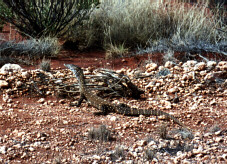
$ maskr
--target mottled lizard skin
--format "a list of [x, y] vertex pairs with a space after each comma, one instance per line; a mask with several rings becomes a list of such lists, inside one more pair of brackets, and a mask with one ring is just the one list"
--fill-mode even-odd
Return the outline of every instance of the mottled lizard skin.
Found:
[[165, 119], [173, 120], [173, 122], [185, 128], [186, 128], [184, 124], [179, 121], [178, 119], [171, 115], [165, 112], [158, 110], [146, 109], [142, 109], [132, 108], [125, 104], [121, 104], [119, 105], [113, 104], [110, 102], [99, 97], [91, 92], [86, 86], [83, 70], [79, 67], [73, 64], [64, 64], [65, 66], [66, 67], [70, 69], [76, 77], [79, 83], [80, 97], [80, 98], [77, 105], [78, 106], [82, 103], [83, 99], [85, 99], [93, 106], [102, 111], [103, 114], [106, 114], [111, 112], [125, 115], [130, 116], [140, 116], [138, 115], [151, 116], [149, 115], [159, 116], [163, 115], [167, 118]]

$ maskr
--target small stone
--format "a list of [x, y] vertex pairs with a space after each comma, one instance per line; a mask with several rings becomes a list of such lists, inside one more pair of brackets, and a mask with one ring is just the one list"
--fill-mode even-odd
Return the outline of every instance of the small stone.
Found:
[[227, 61], [220, 61], [216, 67], [221, 70], [224, 71], [226, 71], [227, 69]]
[[68, 121], [64, 120], [63, 119], [63, 124], [66, 125], [68, 124]]
[[215, 135], [220, 135], [222, 131], [223, 130], [219, 130], [215, 132]]
[[197, 61], [191, 60], [188, 61], [181, 66], [184, 67], [190, 67], [188, 68], [193, 67], [197, 64]]
[[16, 87], [20, 87], [24, 84], [20, 81], [17, 81], [16, 83]]
[[174, 65], [175, 64], [171, 61], [167, 61], [165, 64], [165, 67], [168, 68], [172, 68]]
[[33, 152], [34, 151], [36, 150], [32, 147], [29, 147], [29, 151]]
[[171, 88], [167, 91], [170, 93], [174, 93], [179, 91], [178, 87], [174, 87], [172, 88]]
[[150, 63], [146, 65], [146, 72], [148, 73], [152, 71], [155, 71], [158, 67], [159, 66], [155, 63]]
[[26, 71], [27, 72], [22, 72], [21, 74], [22, 78], [26, 79], [30, 77], [30, 74]]
[[0, 70], [0, 72], [18, 72], [22, 70], [23, 69], [19, 66], [21, 65], [15, 64], [8, 63], [8, 64], [3, 65]]
[[207, 63], [207, 67], [210, 68], [212, 68], [216, 66], [217, 64], [217, 62], [213, 61], [208, 61]]
[[147, 145], [147, 141], [145, 140], [142, 140], [138, 141], [137, 145], [138, 143], [138, 146], [143, 146]]
[[54, 83], [58, 84], [62, 84], [62, 80], [60, 78], [58, 81], [57, 79]]
[[201, 71], [205, 69], [206, 67], [206, 63], [202, 62], [197, 63], [194, 67], [194, 70], [197, 71]]
[[101, 158], [101, 157], [97, 155], [93, 155], [93, 159], [98, 160], [102, 159]]
[[4, 80], [0, 80], [0, 88], [4, 88], [9, 86], [8, 82]]
[[197, 149], [193, 149], [193, 153], [196, 154], [203, 154], [204, 153], [203, 150], [202, 146], [198, 146], [200, 147]]
[[64, 104], [66, 102], [64, 101], [66, 100], [62, 99], [58, 101], [60, 102], [58, 103]]
[[6, 146], [1, 146], [0, 149], [0, 154], [6, 154], [7, 148]]
[[218, 142], [223, 142], [225, 140], [221, 137], [216, 137], [215, 140], [215, 142], [220, 143]]
[[37, 102], [42, 104], [43, 102], [44, 104], [45, 100], [44, 98], [40, 98]]
[[21, 159], [26, 158], [27, 157], [27, 153], [25, 152], [24, 152], [21, 157]]
[[114, 121], [114, 122], [118, 120], [119, 119], [115, 116], [111, 116], [109, 119], [111, 120], [109, 121]]

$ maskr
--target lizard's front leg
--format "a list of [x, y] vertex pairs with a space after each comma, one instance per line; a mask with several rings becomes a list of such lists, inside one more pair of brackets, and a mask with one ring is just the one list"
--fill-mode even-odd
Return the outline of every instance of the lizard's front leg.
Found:
[[77, 103], [78, 104], [72, 103], [70, 103], [70, 106], [75, 106], [79, 107], [84, 99], [86, 99], [85, 95], [84, 94], [80, 94], [80, 97]]

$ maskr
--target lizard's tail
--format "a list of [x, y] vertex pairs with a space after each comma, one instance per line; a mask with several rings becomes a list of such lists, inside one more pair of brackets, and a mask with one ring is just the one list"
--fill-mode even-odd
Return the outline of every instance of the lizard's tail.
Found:
[[129, 116], [137, 116], [141, 115], [148, 116], [154, 115], [155, 116], [164, 116], [169, 120], [173, 120], [173, 122], [183, 127], [184, 128], [188, 129], [184, 124], [175, 117], [174, 116], [160, 110], [144, 109], [131, 108], [125, 104], [120, 104], [119, 106], [118, 104], [118, 109], [117, 113]]

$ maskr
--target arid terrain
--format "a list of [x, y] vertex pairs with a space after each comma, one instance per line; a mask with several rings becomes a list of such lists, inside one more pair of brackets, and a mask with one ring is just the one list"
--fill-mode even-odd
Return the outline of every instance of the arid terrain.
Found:
[[[85, 75], [94, 75], [95, 67], [86, 67], [84, 58], [78, 58], [80, 64], [73, 61], [61, 61], [59, 66], [53, 66], [50, 73], [31, 67], [23, 67], [16, 70], [12, 69], [2, 68], [0, 75], [0, 157], [0, 163], [200, 163], [227, 163], [227, 126], [226, 122], [227, 114], [227, 82], [226, 77], [227, 61], [219, 61], [199, 62], [190, 60], [183, 63], [166, 62], [159, 65], [150, 61], [144, 62], [135, 61], [131, 68], [120, 68], [119, 65], [124, 65], [130, 59], [119, 59], [117, 68], [113, 62], [109, 64], [104, 60], [99, 67], [112, 68], [117, 72], [126, 74], [136, 86], [146, 92], [138, 100], [128, 97], [104, 97], [113, 103], [124, 103], [132, 107], [144, 109], [158, 109], [173, 115], [185, 124], [190, 130], [185, 129], [162, 117], [150, 116], [129, 117], [113, 113], [106, 115], [93, 115], [97, 110], [84, 101], [80, 107], [70, 106], [72, 98], [59, 96], [57, 93], [59, 84], [72, 84], [77, 82], [70, 71], [63, 66], [64, 63], [75, 63], [84, 68]], [[79, 100], [79, 94], [75, 95], [75, 100]], [[93, 60], [99, 63], [99, 59]]]

